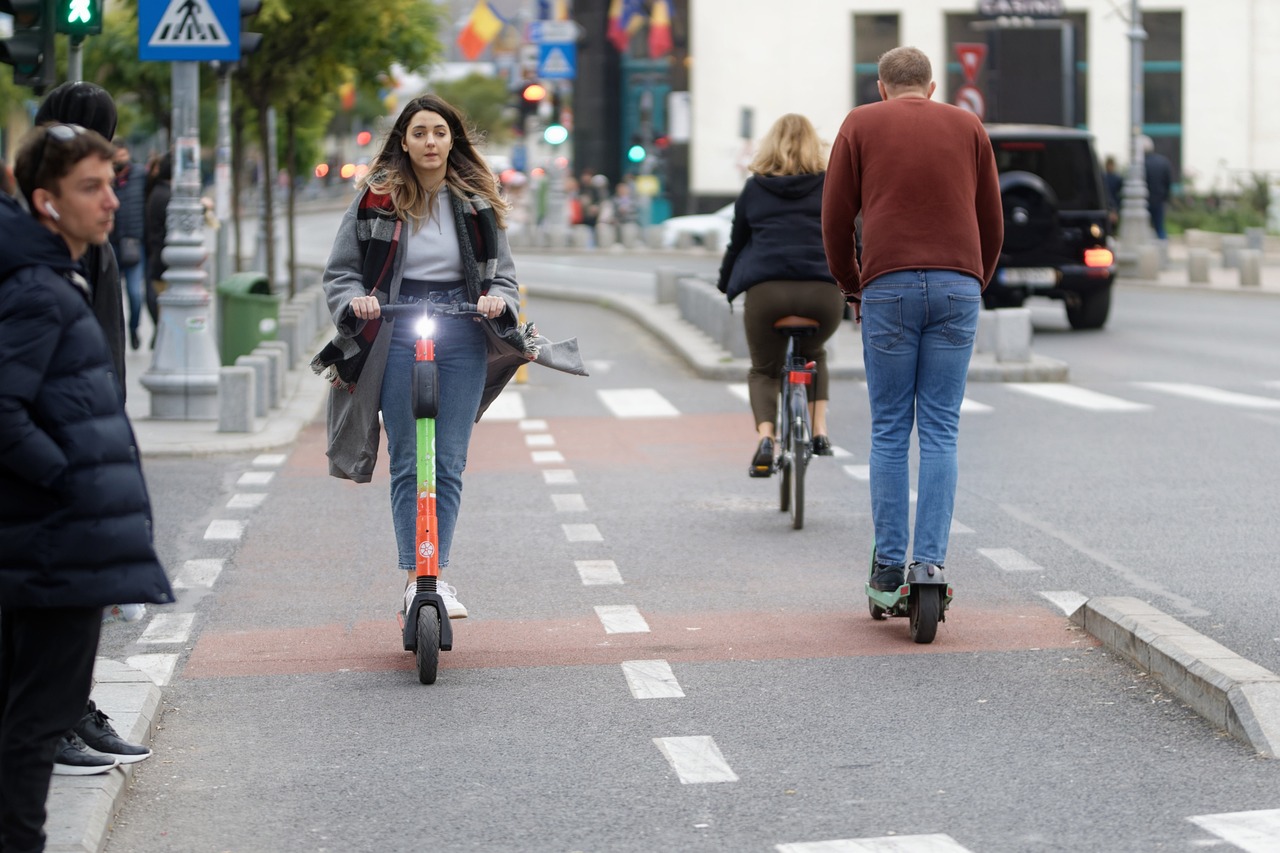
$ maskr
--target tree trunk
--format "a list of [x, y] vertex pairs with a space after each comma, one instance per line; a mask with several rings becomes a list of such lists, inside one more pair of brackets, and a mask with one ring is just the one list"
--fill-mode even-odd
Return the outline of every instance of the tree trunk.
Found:
[[296, 200], [294, 176], [298, 175], [296, 162], [297, 146], [296, 107], [291, 105], [286, 111], [286, 130], [287, 134], [286, 153], [286, 171], [290, 177], [287, 199], [287, 242], [288, 248], [287, 265], [289, 280], [289, 294], [291, 298], [296, 295], [297, 284], [296, 229]]
[[268, 119], [269, 101], [258, 104], [259, 138], [263, 165], [262, 176], [263, 208], [261, 214], [261, 228], [263, 236], [266, 273], [272, 292], [278, 292], [279, 283], [274, 280], [276, 265], [275, 261], [274, 224], [274, 189], [275, 175], [269, 174], [271, 170], [269, 160], [271, 123]]
[[241, 202], [243, 186], [244, 138], [243, 129], [244, 111], [242, 106], [234, 106], [232, 116], [232, 151], [231, 160], [232, 182], [232, 194], [233, 260], [234, 272], [242, 272], [242, 217]]

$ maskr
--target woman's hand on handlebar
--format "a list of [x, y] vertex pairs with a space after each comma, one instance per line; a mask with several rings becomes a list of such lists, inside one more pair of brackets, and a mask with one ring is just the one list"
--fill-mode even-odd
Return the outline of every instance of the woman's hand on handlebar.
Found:
[[486, 295], [481, 295], [477, 301], [477, 311], [487, 318], [493, 319], [501, 315], [506, 309], [506, 303], [501, 297]]
[[352, 299], [350, 306], [351, 313], [357, 318], [363, 320], [369, 320], [378, 318], [381, 313], [381, 307], [377, 298], [373, 296], [359, 296]]

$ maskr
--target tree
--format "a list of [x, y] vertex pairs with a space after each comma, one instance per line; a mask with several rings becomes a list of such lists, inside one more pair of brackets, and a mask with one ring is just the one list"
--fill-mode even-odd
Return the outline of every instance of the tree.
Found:
[[506, 114], [510, 94], [506, 83], [502, 78], [474, 73], [454, 81], [441, 81], [433, 84], [434, 91], [447, 101], [460, 109], [470, 118], [476, 129], [491, 143], [506, 143], [511, 136], [511, 123]]

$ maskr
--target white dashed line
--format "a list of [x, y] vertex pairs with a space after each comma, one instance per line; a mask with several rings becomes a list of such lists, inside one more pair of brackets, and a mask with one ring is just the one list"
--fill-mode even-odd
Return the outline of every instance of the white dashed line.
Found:
[[666, 758], [682, 784], [700, 784], [738, 781], [738, 777], [730, 768], [713, 739], [708, 736], [690, 736], [686, 737], [654, 738], [654, 742]]
[[585, 512], [587, 508], [582, 494], [553, 494], [550, 496], [557, 512]]
[[532, 448], [537, 447], [555, 447], [555, 440], [553, 435], [546, 433], [540, 433], [538, 434], [529, 434], [525, 435], [525, 441], [526, 447]]
[[865, 464], [850, 464], [843, 466], [843, 470], [849, 475], [855, 479], [863, 482], [869, 481], [869, 476], [870, 466]]
[[979, 548], [978, 553], [995, 563], [997, 567], [1006, 572], [1030, 572], [1045, 571], [1044, 568], [1014, 549], [985, 549]]
[[531, 452], [531, 459], [536, 464], [562, 463], [565, 461], [564, 457], [559, 451], [553, 450], [536, 450]]
[[176, 644], [188, 642], [196, 613], [161, 613], [152, 617], [147, 627], [139, 638], [138, 642], [148, 644]]
[[630, 633], [650, 633], [650, 628], [640, 612], [634, 605], [597, 605], [594, 609], [607, 634]]
[[1185, 383], [1137, 382], [1136, 386], [1165, 393], [1220, 405], [1242, 408], [1269, 410], [1280, 410], [1280, 400], [1228, 391], [1212, 387]]
[[946, 834], [930, 834], [931, 835], [896, 836], [795, 843], [775, 845], [777, 853], [969, 853], [971, 852]]
[[285, 454], [262, 454], [254, 458], [252, 465], [255, 467], [278, 467], [284, 463], [287, 458]]
[[749, 387], [747, 383], [731, 383], [726, 385], [727, 390], [734, 396], [747, 403], [750, 403]]
[[125, 662], [130, 666], [144, 673], [158, 686], [166, 686], [171, 680], [178, 658], [178, 654], [143, 654], [128, 657]]
[[224, 519], [216, 519], [211, 521], [204, 535], [204, 540], [238, 540], [244, 535], [245, 521]]
[[242, 474], [237, 481], [237, 486], [241, 487], [258, 486], [265, 486], [269, 485], [276, 472], [268, 471], [249, 471]]
[[266, 496], [266, 493], [238, 493], [233, 495], [225, 506], [229, 509], [251, 509], [256, 508], [261, 505]]
[[484, 421], [521, 421], [527, 418], [523, 399], [521, 395], [509, 389], [493, 400], [483, 416]]
[[1247, 853], [1274, 853], [1280, 849], [1280, 809], [1213, 814], [1190, 817], [1190, 821]]
[[603, 537], [595, 524], [588, 523], [584, 524], [561, 524], [567, 541], [572, 542], [582, 542], [603, 541]]
[[1040, 591], [1040, 595], [1060, 609], [1064, 614], [1069, 616], [1087, 602], [1087, 597], [1075, 591], [1066, 590], [1064, 591]]
[[994, 411], [992, 406], [972, 400], [966, 396], [962, 401], [960, 409], [961, 413], [975, 413], [973, 414], [988, 413]]
[[541, 419], [527, 419], [519, 422], [519, 429], [524, 432], [544, 432], [548, 429], [546, 421]]
[[654, 418], [677, 417], [680, 412], [654, 389], [603, 389], [596, 392], [603, 404], [618, 418]]
[[547, 469], [542, 472], [544, 479], [544, 483], [550, 485], [569, 485], [577, 483], [576, 474], [570, 469]]
[[956, 520], [953, 518], [951, 522], [950, 529], [951, 534], [971, 534], [975, 532], [973, 529]]
[[224, 559], [195, 559], [186, 561], [174, 582], [173, 587], [180, 589], [211, 588], [216, 581], [224, 565]]
[[575, 562], [575, 566], [580, 576], [583, 585], [615, 585], [622, 584], [623, 580], [614, 560], [582, 560]]
[[621, 666], [629, 688], [635, 699], [677, 698], [685, 696], [668, 662], [664, 660], [637, 660], [623, 662]]
[[1134, 412], [1151, 410], [1151, 405], [1136, 403], [1071, 385], [1056, 383], [1005, 383], [1005, 387], [1016, 392], [1083, 409], [1102, 412]]

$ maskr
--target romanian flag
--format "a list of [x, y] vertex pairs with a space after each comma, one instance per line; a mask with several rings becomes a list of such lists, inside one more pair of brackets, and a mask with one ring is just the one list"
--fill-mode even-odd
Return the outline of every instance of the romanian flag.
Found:
[[608, 27], [607, 36], [619, 52], [626, 53], [629, 49], [631, 36], [644, 24], [644, 18], [642, 0], [611, 0], [608, 16]]
[[654, 0], [651, 11], [649, 22], [648, 44], [650, 58], [657, 59], [671, 52], [673, 47], [670, 0]]
[[485, 0], [479, 0], [473, 9], [466, 25], [458, 37], [457, 42], [466, 59], [474, 61], [501, 32], [505, 24], [502, 18], [497, 15]]
[[539, 19], [560, 21], [569, 20], [568, 4], [568, 0], [539, 0], [538, 8], [539, 10]]

